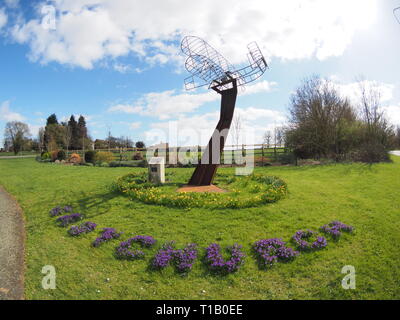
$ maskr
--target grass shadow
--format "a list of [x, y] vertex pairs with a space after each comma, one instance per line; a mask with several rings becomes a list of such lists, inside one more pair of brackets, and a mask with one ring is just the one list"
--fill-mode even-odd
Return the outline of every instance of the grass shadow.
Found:
[[113, 199], [121, 196], [122, 195], [114, 191], [107, 192], [103, 192], [84, 197], [76, 201], [81, 212], [87, 212], [96, 207], [96, 213], [85, 214], [85, 218], [91, 218], [107, 213], [116, 203], [110, 203]]

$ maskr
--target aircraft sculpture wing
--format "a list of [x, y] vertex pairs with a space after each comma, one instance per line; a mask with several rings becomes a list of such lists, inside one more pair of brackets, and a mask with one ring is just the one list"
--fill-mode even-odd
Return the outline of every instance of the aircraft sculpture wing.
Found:
[[268, 67], [267, 63], [257, 43], [253, 42], [248, 45], [248, 55], [249, 65], [240, 69], [236, 69], [225, 58], [206, 42], [201, 38], [193, 36], [187, 36], [182, 39], [181, 48], [182, 52], [188, 57], [185, 63], [186, 70], [192, 75], [185, 79], [185, 88], [189, 90], [203, 86], [216, 87], [220, 90], [228, 89], [231, 87], [230, 80], [236, 80], [238, 86], [242, 86], [255, 80], [262, 76]]

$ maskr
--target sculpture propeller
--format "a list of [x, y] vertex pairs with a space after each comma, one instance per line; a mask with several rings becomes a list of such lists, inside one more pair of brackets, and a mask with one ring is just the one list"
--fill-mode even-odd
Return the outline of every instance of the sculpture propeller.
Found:
[[189, 90], [208, 85], [212, 89], [221, 95], [221, 108], [220, 119], [203, 155], [190, 180], [188, 185], [197, 186], [211, 185], [216, 172], [233, 117], [237, 95], [237, 87], [255, 81], [264, 74], [268, 66], [264, 57], [256, 42], [252, 42], [248, 46], [249, 53], [248, 54], [249, 65], [236, 69], [225, 58], [206, 42], [201, 38], [193, 36], [188, 36], [183, 38], [181, 45], [182, 52], [188, 56], [184, 66], [191, 75], [184, 80], [186, 89]]

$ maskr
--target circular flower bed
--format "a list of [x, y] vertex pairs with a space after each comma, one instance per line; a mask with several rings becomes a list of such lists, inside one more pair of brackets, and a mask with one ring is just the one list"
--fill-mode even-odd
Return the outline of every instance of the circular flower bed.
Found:
[[[169, 181], [164, 185], [157, 186], [147, 182], [147, 177], [143, 174], [130, 174], [119, 178], [115, 185], [116, 189], [134, 200], [138, 200], [147, 204], [154, 204], [182, 208], [204, 207], [205, 208], [244, 208], [260, 206], [269, 203], [273, 203], [283, 198], [287, 193], [287, 186], [285, 182], [279, 178], [254, 174], [249, 176], [229, 177], [222, 175], [218, 175], [216, 179], [216, 183], [220, 187], [229, 191], [225, 193], [198, 193], [192, 192], [178, 193], [176, 191], [179, 186], [183, 185], [187, 178], [176, 178], [173, 174], [168, 176]], [[173, 181], [178, 179], [182, 181]]]
[[302, 231], [304, 230], [300, 230], [295, 233], [295, 234], [292, 239], [296, 244], [299, 250], [306, 251], [318, 250], [326, 247], [327, 246], [327, 242], [325, 238], [321, 236], [317, 236], [317, 232], [310, 230]]

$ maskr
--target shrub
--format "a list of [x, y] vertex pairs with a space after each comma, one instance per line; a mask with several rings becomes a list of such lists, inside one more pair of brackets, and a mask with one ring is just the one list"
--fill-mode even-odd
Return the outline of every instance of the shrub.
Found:
[[137, 152], [132, 156], [132, 160], [144, 160], [144, 158], [141, 152]]
[[143, 160], [133, 160], [131, 161], [113, 161], [109, 163], [109, 166], [112, 167], [144, 167], [146, 166], [146, 162]]
[[54, 163], [54, 161], [58, 160], [58, 154], [59, 150], [54, 150], [56, 151], [52, 151], [51, 154], [51, 159]]
[[352, 160], [354, 161], [368, 163], [374, 163], [385, 162], [390, 161], [389, 153], [383, 144], [377, 143], [364, 143], [355, 151], [351, 155]]
[[69, 161], [71, 163], [75, 164], [79, 164], [83, 161], [82, 160], [79, 154], [75, 153], [74, 153], [70, 156]]
[[277, 157], [278, 162], [282, 164], [291, 164], [295, 163], [295, 155], [292, 153], [286, 153], [284, 154], [279, 154]]
[[102, 151], [98, 152], [97, 152], [95, 156], [95, 162], [98, 163], [108, 162], [107, 163], [114, 161], [114, 157], [113, 153], [109, 152], [105, 152]]
[[145, 148], [145, 143], [141, 141], [137, 141], [139, 142], [136, 142], [135, 146], [137, 146], [135, 147], [141, 149]]
[[51, 153], [49, 152], [43, 152], [41, 156], [41, 159], [44, 160], [51, 160]]
[[97, 152], [93, 150], [92, 150], [85, 152], [85, 162], [88, 163], [93, 163], [94, 165], [95, 161], [95, 157]]
[[57, 155], [57, 159], [61, 161], [62, 160], [66, 160], [66, 154], [64, 150], [59, 150], [61, 151], [58, 151]]

